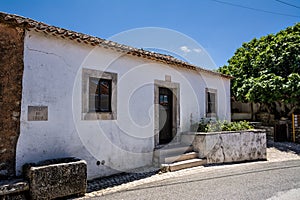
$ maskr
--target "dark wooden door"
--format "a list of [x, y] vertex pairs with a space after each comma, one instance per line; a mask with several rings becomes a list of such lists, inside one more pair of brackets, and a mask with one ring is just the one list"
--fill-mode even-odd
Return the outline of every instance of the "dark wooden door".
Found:
[[168, 143], [173, 139], [172, 128], [172, 116], [173, 112], [172, 109], [173, 99], [173, 95], [171, 90], [167, 88], [159, 88], [159, 131], [160, 129], [159, 136], [159, 144], [164, 144]]

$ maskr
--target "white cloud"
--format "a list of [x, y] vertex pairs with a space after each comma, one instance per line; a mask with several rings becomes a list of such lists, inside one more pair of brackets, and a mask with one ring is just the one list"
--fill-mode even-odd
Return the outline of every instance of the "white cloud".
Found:
[[188, 53], [192, 51], [186, 46], [181, 46], [180, 49], [182, 51], [185, 53]]
[[201, 53], [202, 51], [202, 49], [201, 48], [197, 48], [191, 49], [187, 46], [181, 46], [180, 49], [182, 52], [187, 53], [193, 52], [197, 53]]
[[202, 49], [196, 48], [192, 50], [197, 53], [201, 53], [203, 51], [201, 50]]

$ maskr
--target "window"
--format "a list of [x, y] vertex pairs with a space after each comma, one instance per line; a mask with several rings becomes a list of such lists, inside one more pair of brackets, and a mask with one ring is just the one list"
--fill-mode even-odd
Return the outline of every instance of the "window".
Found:
[[117, 113], [117, 74], [115, 73], [99, 71], [100, 70], [83, 69], [82, 74], [83, 72], [82, 79], [82, 119], [87, 120], [112, 120], [116, 119]]
[[207, 117], [216, 117], [217, 103], [217, 90], [213, 89], [208, 89], [207, 87], [206, 92], [206, 113]]
[[108, 79], [102, 79], [91, 77], [89, 79], [89, 112], [111, 112], [111, 91], [112, 81]]

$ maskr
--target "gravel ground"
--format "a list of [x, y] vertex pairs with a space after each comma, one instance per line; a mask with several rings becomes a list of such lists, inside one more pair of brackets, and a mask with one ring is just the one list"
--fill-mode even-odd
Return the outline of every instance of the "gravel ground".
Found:
[[300, 159], [300, 144], [293, 143], [289, 142], [280, 142], [268, 141], [267, 156], [268, 161], [273, 162], [283, 161], [287, 160]]
[[[129, 189], [136, 186], [157, 181], [163, 180], [169, 178], [175, 177], [182, 176], [192, 173], [197, 173], [197, 171], [209, 168], [212, 170], [216, 167], [222, 167], [224, 166], [216, 165], [218, 166], [204, 167], [202, 166], [178, 171], [174, 172], [164, 173], [160, 173], [158, 168], [148, 167], [137, 169], [129, 173], [124, 173], [120, 174], [88, 181], [88, 187], [86, 195], [84, 197], [76, 198], [77, 199], [88, 199], [92, 197], [96, 197], [120, 191]], [[267, 161], [261, 161], [264, 162], [277, 162], [289, 160], [300, 159], [300, 144], [298, 144], [287, 142], [278, 142], [268, 141], [267, 156]], [[251, 163], [244, 163], [246, 164], [252, 164]], [[229, 165], [224, 165], [225, 168], [227, 166]]]

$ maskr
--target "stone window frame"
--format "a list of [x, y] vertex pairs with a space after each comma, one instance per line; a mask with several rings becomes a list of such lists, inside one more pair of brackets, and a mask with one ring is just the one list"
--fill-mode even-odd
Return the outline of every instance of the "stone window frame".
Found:
[[[117, 81], [118, 77], [117, 73], [110, 72], [98, 70], [83, 68], [82, 71], [82, 120], [116, 120], [117, 118]], [[93, 112], [89, 111], [89, 79], [90, 77], [102, 79], [107, 79], [111, 80], [112, 85], [111, 94], [111, 112], [97, 112], [93, 111]]]
[[[217, 89], [207, 88], [205, 90], [205, 100], [206, 104], [205, 105], [206, 117], [210, 118], [213, 117], [213, 118], [217, 117], [218, 105], [218, 94]], [[215, 95], [215, 112], [213, 113], [208, 113], [208, 93], [214, 93]]]

